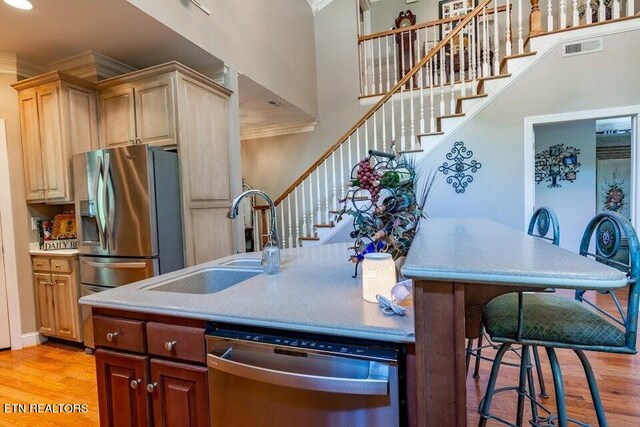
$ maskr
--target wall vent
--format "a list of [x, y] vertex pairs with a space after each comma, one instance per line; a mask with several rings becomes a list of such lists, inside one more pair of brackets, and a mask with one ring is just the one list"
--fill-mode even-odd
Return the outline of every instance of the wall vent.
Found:
[[576, 42], [563, 44], [563, 52], [562, 56], [565, 57], [579, 55], [596, 52], [599, 52], [603, 50], [603, 45], [602, 38], [595, 38]]

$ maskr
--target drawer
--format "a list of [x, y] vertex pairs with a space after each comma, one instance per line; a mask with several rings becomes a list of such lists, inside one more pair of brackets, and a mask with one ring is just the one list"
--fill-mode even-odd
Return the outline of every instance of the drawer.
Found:
[[171, 358], [192, 361], [202, 363], [206, 363], [205, 352], [205, 330], [201, 328], [173, 325], [151, 322], [147, 323], [148, 350], [150, 354]]
[[72, 269], [71, 260], [67, 259], [66, 259], [55, 258], [50, 260], [51, 266], [51, 271], [54, 273], [70, 273]]
[[93, 321], [94, 339], [96, 345], [118, 349], [142, 353], [146, 352], [145, 333], [145, 322], [136, 320], [132, 320], [103, 316], [94, 316]]
[[33, 270], [36, 271], [51, 271], [51, 267], [50, 258], [34, 257], [32, 259]]

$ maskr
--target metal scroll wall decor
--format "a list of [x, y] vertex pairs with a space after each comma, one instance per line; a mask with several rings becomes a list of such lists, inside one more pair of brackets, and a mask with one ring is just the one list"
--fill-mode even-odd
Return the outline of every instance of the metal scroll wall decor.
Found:
[[535, 165], [535, 179], [537, 185], [543, 182], [548, 182], [547, 188], [557, 188], [561, 187], [559, 182], [563, 181], [574, 182], [577, 177], [578, 169], [581, 165], [578, 161], [577, 157], [580, 153], [580, 149], [562, 144], [556, 144], [536, 154]]
[[442, 173], [447, 176], [446, 182], [452, 186], [456, 193], [465, 193], [467, 186], [474, 180], [473, 176], [482, 166], [482, 164], [473, 159], [473, 152], [465, 147], [463, 141], [457, 141], [454, 145], [450, 152], [446, 154], [446, 159], [452, 162], [445, 161], [438, 169]]

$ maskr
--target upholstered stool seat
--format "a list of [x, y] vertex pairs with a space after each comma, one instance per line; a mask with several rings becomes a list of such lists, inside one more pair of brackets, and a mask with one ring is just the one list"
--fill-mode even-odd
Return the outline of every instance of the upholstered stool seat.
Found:
[[[601, 346], [622, 347], [625, 343], [625, 332], [589, 307], [573, 299], [551, 294], [523, 294], [523, 301], [524, 322], [520, 341], [540, 341], [542, 346], [546, 342], [560, 343], [575, 346]], [[493, 341], [499, 342], [516, 341], [518, 325], [518, 294], [505, 294], [494, 299], [485, 308], [483, 312], [483, 320], [486, 330]]]

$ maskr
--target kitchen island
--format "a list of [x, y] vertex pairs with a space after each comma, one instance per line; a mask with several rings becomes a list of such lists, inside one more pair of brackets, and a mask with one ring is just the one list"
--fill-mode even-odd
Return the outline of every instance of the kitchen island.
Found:
[[[84, 297], [80, 302], [93, 308], [101, 425], [182, 425], [199, 426], [222, 425], [284, 425], [292, 419], [315, 419], [321, 425], [354, 425], [381, 426], [406, 425], [415, 401], [407, 393], [414, 375], [406, 375], [407, 370], [413, 370], [413, 311], [409, 308], [405, 317], [385, 316], [378, 305], [362, 299], [361, 277], [352, 278], [353, 270], [348, 243], [282, 250], [281, 273], [274, 275], [261, 274], [259, 254], [239, 254]], [[220, 420], [221, 407], [225, 413], [245, 414], [248, 398], [252, 407], [280, 405], [288, 401], [287, 412], [281, 405], [269, 421], [251, 419], [239, 422], [233, 417]], [[240, 339], [246, 342], [259, 341], [259, 348], [241, 344]], [[263, 354], [255, 353], [269, 345], [274, 349]], [[261, 381], [248, 381], [247, 377], [261, 376]], [[243, 356], [253, 364], [238, 363]]]

